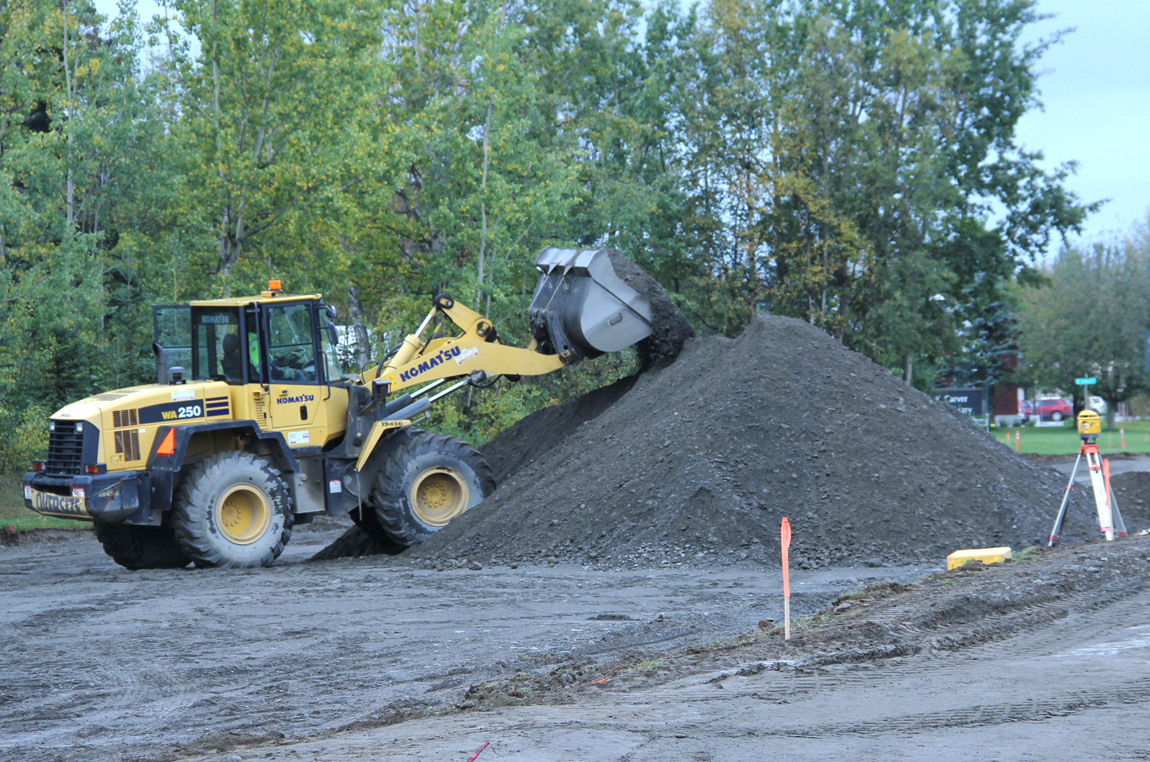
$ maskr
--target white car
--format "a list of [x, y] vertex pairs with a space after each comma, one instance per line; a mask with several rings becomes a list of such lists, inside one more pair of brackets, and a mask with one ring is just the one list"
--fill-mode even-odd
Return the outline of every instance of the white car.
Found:
[[1101, 416], [1106, 416], [1108, 408], [1104, 399], [1099, 396], [1089, 396], [1089, 408]]

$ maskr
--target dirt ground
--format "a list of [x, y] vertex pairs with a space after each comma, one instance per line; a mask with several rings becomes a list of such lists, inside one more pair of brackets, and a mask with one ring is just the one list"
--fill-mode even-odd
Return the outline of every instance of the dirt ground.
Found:
[[941, 573], [922, 567], [823, 569], [793, 573], [795, 637], [784, 643], [780, 628], [780, 574], [732, 568], [611, 571], [548, 565], [432, 571], [386, 556], [301, 563], [341, 530], [327, 524], [298, 534], [279, 566], [253, 571], [126, 571], [112, 565], [89, 535], [0, 549], [0, 627], [7, 662], [0, 686], [0, 760], [465, 759], [484, 742], [492, 744], [479, 760], [693, 760], [759, 758], [827, 759], [839, 757], [911, 759], [1055, 759], [1077, 751], [1102, 759], [1150, 758], [1144, 703], [1150, 696], [1150, 541], [1141, 538], [1040, 552], [1006, 566]]

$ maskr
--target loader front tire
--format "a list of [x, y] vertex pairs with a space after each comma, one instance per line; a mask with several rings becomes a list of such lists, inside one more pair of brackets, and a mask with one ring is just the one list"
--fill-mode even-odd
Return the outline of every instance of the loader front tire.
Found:
[[428, 538], [454, 518], [477, 505], [495, 489], [495, 481], [491, 469], [477, 450], [461, 440], [449, 436], [419, 431], [394, 449], [388, 456], [377, 476], [371, 494], [371, 501], [378, 526], [394, 542], [404, 547], [410, 547]]
[[176, 569], [186, 567], [191, 561], [177, 541], [171, 528], [164, 526], [143, 526], [95, 522], [94, 531], [106, 554], [122, 567], [132, 570], [155, 569]]
[[173, 503], [173, 524], [176, 538], [188, 557], [199, 567], [244, 568], [271, 565], [280, 554], [291, 537], [293, 521], [288, 490], [279, 472], [268, 460], [246, 452], [226, 452], [213, 455], [193, 466], [182, 481]]

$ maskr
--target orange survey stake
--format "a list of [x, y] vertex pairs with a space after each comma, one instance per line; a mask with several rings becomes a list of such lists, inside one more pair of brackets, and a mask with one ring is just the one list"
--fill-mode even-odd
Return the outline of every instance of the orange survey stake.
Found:
[[784, 516], [781, 523], [782, 574], [785, 599], [790, 597], [789, 580], [789, 561], [788, 556], [791, 539], [791, 526], [788, 518]]
[[789, 564], [788, 553], [791, 540], [791, 528], [788, 518], [784, 516], [781, 521], [780, 537], [781, 541], [782, 571], [784, 594], [784, 639], [789, 641], [790, 633], [790, 624], [789, 601], [790, 596], [789, 581]]

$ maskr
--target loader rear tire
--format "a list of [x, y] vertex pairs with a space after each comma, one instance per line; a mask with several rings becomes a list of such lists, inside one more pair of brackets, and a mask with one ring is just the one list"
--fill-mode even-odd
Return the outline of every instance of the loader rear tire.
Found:
[[182, 481], [173, 502], [173, 525], [177, 541], [197, 567], [246, 568], [271, 565], [282, 552], [292, 534], [293, 518], [288, 490], [279, 472], [268, 460], [246, 452], [226, 452], [213, 455], [193, 466]]
[[132, 570], [155, 569], [176, 569], [186, 567], [191, 561], [176, 540], [172, 528], [163, 526], [141, 526], [95, 522], [94, 531], [106, 554], [122, 567]]
[[441, 434], [418, 432], [391, 452], [377, 476], [371, 494], [371, 500], [378, 525], [387, 536], [400, 546], [410, 547], [428, 538], [454, 518], [477, 505], [495, 489], [495, 481], [491, 469], [477, 450], [461, 440]]

